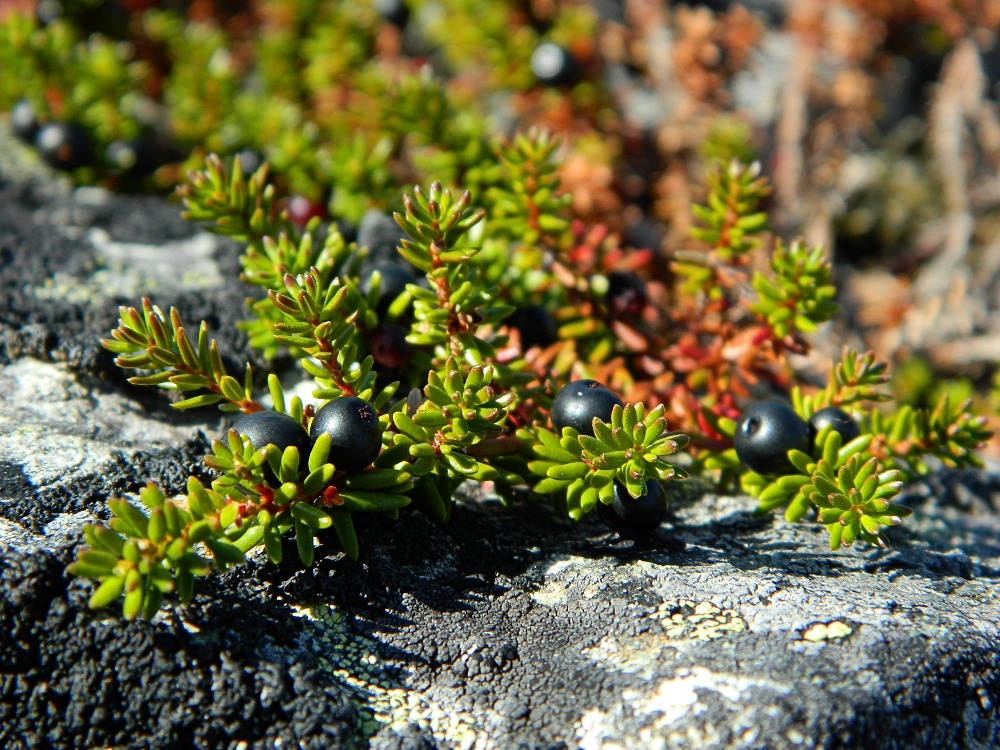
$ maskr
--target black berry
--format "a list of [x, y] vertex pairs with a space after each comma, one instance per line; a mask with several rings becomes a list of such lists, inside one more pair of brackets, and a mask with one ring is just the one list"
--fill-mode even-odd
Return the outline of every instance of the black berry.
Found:
[[552, 315], [541, 305], [531, 305], [517, 309], [506, 318], [504, 323], [519, 332], [522, 350], [526, 350], [534, 346], [546, 347], [555, 342], [558, 336], [556, 322]]
[[329, 459], [337, 469], [350, 472], [364, 469], [374, 461], [381, 449], [382, 428], [375, 408], [364, 400], [351, 396], [342, 396], [319, 408], [309, 430], [314, 441], [323, 431], [330, 435], [331, 443]]
[[[281, 453], [288, 447], [294, 446], [298, 449], [300, 457], [300, 466], [305, 466], [311, 447], [309, 435], [299, 421], [288, 415], [274, 411], [259, 411], [242, 416], [233, 424], [233, 428], [248, 438], [256, 450], [272, 443]], [[268, 464], [264, 465], [265, 482], [274, 487], [280, 486], [280, 482]]]
[[840, 434], [843, 445], [860, 436], [860, 428], [853, 418], [846, 412], [838, 407], [830, 406], [815, 412], [809, 420], [810, 434], [810, 443], [812, 443], [819, 432], [828, 425], [834, 430]]
[[336, 220], [335, 223], [336, 230], [341, 236], [346, 245], [357, 241], [358, 235], [358, 228], [354, 224], [347, 220], [342, 218]]
[[552, 42], [546, 42], [539, 45], [532, 54], [530, 63], [532, 71], [539, 83], [548, 86], [560, 86], [571, 85], [578, 80], [580, 72], [578, 63], [566, 49]]
[[371, 269], [381, 263], [394, 264], [400, 259], [397, 250], [401, 240], [410, 236], [396, 223], [394, 218], [376, 209], [370, 209], [363, 216], [358, 226], [356, 240], [359, 247], [365, 247], [370, 250], [367, 259], [371, 264]]
[[743, 412], [737, 423], [734, 441], [737, 456], [748, 468], [762, 475], [782, 474], [792, 469], [786, 453], [793, 448], [808, 453], [810, 441], [809, 425], [786, 402], [777, 400], [766, 400], [754, 403]]
[[22, 99], [15, 104], [10, 113], [10, 122], [14, 133], [21, 140], [27, 143], [32, 143], [36, 136], [40, 126], [37, 118], [37, 114], [34, 107], [28, 100]]
[[598, 418], [605, 422], [609, 422], [614, 405], [623, 406], [621, 399], [604, 385], [596, 381], [583, 379], [571, 382], [557, 393], [552, 405], [551, 420], [556, 432], [561, 432], [564, 427], [571, 427], [581, 434], [593, 436], [593, 419]]
[[162, 150], [152, 135], [143, 135], [135, 138], [124, 140], [117, 140], [110, 143], [105, 150], [105, 158], [112, 168], [132, 177], [145, 177], [151, 175], [162, 165]]
[[79, 124], [68, 122], [50, 122], [39, 129], [35, 138], [35, 145], [42, 158], [55, 168], [64, 171], [72, 171], [89, 163], [92, 155], [92, 145], [89, 133]]
[[384, 316], [393, 301], [406, 290], [407, 285], [415, 282], [415, 277], [411, 272], [395, 263], [383, 262], [376, 265], [367, 273], [362, 276], [359, 284], [361, 292], [367, 296], [372, 289], [372, 276], [376, 270], [380, 276], [378, 292], [374, 307], [379, 317]]
[[604, 299], [613, 316], [619, 318], [626, 318], [633, 317], [642, 312], [648, 301], [648, 296], [644, 282], [633, 273], [625, 271], [617, 271], [607, 274], [608, 289]]
[[379, 16], [385, 21], [401, 29], [405, 28], [409, 20], [410, 14], [410, 10], [405, 0], [375, 0], [375, 9]]
[[666, 495], [658, 481], [647, 482], [647, 492], [637, 498], [632, 498], [625, 486], [616, 481], [614, 485], [614, 499], [611, 504], [597, 503], [597, 514], [607, 526], [625, 539], [639, 539], [650, 535], [659, 527], [666, 513], [667, 507]]

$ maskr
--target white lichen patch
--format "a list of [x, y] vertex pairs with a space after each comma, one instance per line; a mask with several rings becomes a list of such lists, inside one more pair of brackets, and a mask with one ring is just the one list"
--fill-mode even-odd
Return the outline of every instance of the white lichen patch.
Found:
[[58, 272], [34, 289], [35, 296], [41, 299], [62, 299], [78, 305], [103, 304], [105, 300], [113, 298], [137, 298], [157, 291], [170, 290], [201, 290], [222, 286], [226, 281], [215, 259], [219, 244], [219, 238], [206, 232], [200, 232], [188, 238], [157, 244], [115, 242], [104, 229], [92, 228], [86, 236], [95, 249], [98, 262], [90, 276], [84, 279]]
[[649, 618], [662, 622], [662, 630], [650, 629], [635, 635], [609, 635], [602, 638], [593, 646], [584, 650], [583, 654], [600, 663], [602, 667], [629, 674], [637, 674], [652, 680], [661, 670], [663, 652], [666, 648], [675, 651], [684, 644], [715, 639], [744, 632], [747, 624], [734, 610], [723, 610], [709, 602], [682, 601], [662, 604]]
[[547, 582], [532, 593], [532, 598], [539, 603], [548, 606], [555, 606], [565, 601], [572, 591], [571, 585], [576, 581], [578, 571], [593, 572], [594, 561], [574, 556], [567, 556], [556, 559], [545, 568], [544, 573]]
[[311, 621], [317, 627], [306, 636], [310, 641], [303, 644], [316, 654], [322, 668], [355, 693], [363, 719], [359, 732], [368, 738], [385, 725], [403, 727], [414, 724], [435, 739], [439, 746], [461, 750], [485, 750], [497, 746], [486, 735], [471, 713], [440, 704], [423, 693], [407, 689], [391, 676], [377, 655], [374, 643], [349, 632], [340, 614], [330, 605], [318, 604], [313, 606], [297, 606], [294, 613]]
[[[717, 672], [701, 667], [679, 669], [671, 678], [662, 680], [649, 692], [632, 689], [623, 691], [622, 698], [613, 710], [607, 712], [597, 709], [590, 709], [582, 715], [575, 728], [578, 747], [587, 750], [642, 747], [652, 749], [689, 746], [694, 747], [711, 744], [719, 740], [714, 723], [698, 719], [710, 710], [704, 698], [710, 693], [720, 700], [730, 715], [729, 726], [747, 726], [748, 740], [753, 741], [753, 724], [742, 715], [753, 709], [747, 694], [751, 689], [761, 689], [786, 695], [790, 688], [770, 680]], [[621, 730], [626, 721], [634, 724], [637, 718], [639, 728], [631, 735]]]
[[60, 484], [75, 477], [100, 475], [116, 450], [127, 453], [140, 449], [157, 449], [182, 444], [196, 435], [197, 427], [171, 425], [163, 420], [146, 416], [136, 405], [120, 395], [86, 387], [65, 365], [24, 358], [0, 369], [0, 455], [6, 461], [19, 465], [29, 481], [36, 487]]

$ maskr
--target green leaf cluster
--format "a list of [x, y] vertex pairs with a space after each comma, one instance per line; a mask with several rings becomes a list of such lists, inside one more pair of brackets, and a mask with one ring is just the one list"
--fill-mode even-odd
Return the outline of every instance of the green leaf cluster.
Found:
[[944, 392], [933, 409], [918, 409], [906, 404], [891, 414], [872, 413], [870, 428], [879, 438], [888, 456], [886, 460], [902, 469], [909, 475], [926, 475], [933, 469], [927, 458], [933, 457], [946, 466], [954, 468], [981, 467], [984, 462], [975, 452], [992, 434], [987, 428], [987, 418], [972, 413], [970, 400], [954, 404], [949, 393]]
[[785, 519], [792, 522], [801, 520], [810, 508], [810, 494], [804, 491], [820, 459], [833, 471], [837, 471], [854, 456], [861, 454], [869, 448], [873, 439], [872, 434], [862, 435], [843, 445], [840, 434], [827, 427], [816, 436], [812, 452], [808, 454], [797, 450], [789, 451], [789, 462], [800, 473], [791, 473], [778, 477], [765, 477], [748, 470], [742, 477], [742, 485], [745, 491], [758, 500], [757, 513], [764, 513], [785, 506]]
[[[57, 119], [77, 121], [101, 142], [134, 137], [148, 127], [141, 116], [149, 101], [141, 92], [141, 84], [148, 74], [147, 64], [134, 59], [130, 46], [99, 34], [83, 39], [68, 21], [58, 20], [44, 27], [27, 15], [10, 10], [0, 24], [0, 71], [0, 109], [9, 110], [16, 101], [24, 97], [31, 102], [41, 120]], [[60, 92], [61, 96], [52, 96], [51, 92]]]
[[882, 528], [901, 524], [901, 518], [912, 513], [909, 508], [891, 502], [891, 498], [898, 494], [902, 486], [901, 473], [894, 470], [882, 471], [878, 459], [874, 457], [865, 460], [858, 454], [854, 454], [835, 471], [824, 457], [811, 468], [811, 483], [802, 489], [818, 509], [817, 520], [825, 525], [830, 535], [830, 548], [835, 550], [841, 546], [849, 546], [859, 539], [882, 548], [887, 548], [888, 544], [881, 532]]
[[208, 391], [173, 403], [173, 408], [186, 409], [224, 402], [222, 409], [252, 411], [262, 408], [252, 397], [252, 368], [247, 364], [242, 383], [227, 373], [216, 340], [209, 338], [207, 323], [201, 322], [196, 340], [192, 340], [177, 310], [172, 308], [167, 316], [147, 298], [143, 298], [141, 312], [133, 307], [119, 307], [119, 326], [111, 331], [111, 337], [102, 340], [102, 346], [118, 355], [114, 362], [122, 369], [141, 370], [144, 374], [129, 377], [129, 382], [138, 385], [155, 386], [180, 392]]
[[469, 233], [485, 216], [484, 210], [469, 210], [470, 194], [466, 192], [457, 197], [435, 181], [426, 193], [418, 187], [404, 197], [405, 214], [395, 213], [396, 222], [410, 235], [400, 243], [399, 253], [415, 267], [426, 274], [429, 289], [410, 284], [409, 290], [413, 298], [413, 322], [406, 340], [418, 346], [434, 348], [434, 366], [440, 366], [451, 357], [470, 365], [477, 365], [497, 356], [489, 338], [478, 335], [481, 326], [495, 327], [512, 309], [497, 302], [498, 290], [483, 283], [480, 267], [472, 262], [481, 249], [469, 242]]
[[716, 163], [708, 170], [706, 204], [692, 204], [692, 213], [696, 222], [690, 231], [691, 237], [703, 244], [705, 252], [677, 252], [671, 265], [679, 277], [678, 290], [690, 297], [718, 301], [737, 284], [737, 277], [730, 271], [748, 264], [754, 251], [762, 245], [764, 235], [768, 228], [768, 218], [766, 212], [760, 210], [760, 204], [770, 191], [767, 179], [761, 176], [759, 163], [745, 164], [733, 159], [727, 166]]
[[101, 582], [90, 598], [91, 609], [101, 609], [118, 600], [123, 600], [123, 614], [128, 620], [140, 616], [151, 618], [158, 610], [165, 594], [176, 592], [182, 602], [189, 602], [193, 596], [194, 577], [208, 574], [213, 564], [221, 571], [244, 560], [244, 551], [224, 537], [224, 531], [236, 524], [241, 507], [224, 495], [205, 487], [193, 476], [188, 483], [186, 501], [180, 502], [166, 497], [156, 485], [149, 483], [138, 495], [144, 510], [126, 498], [111, 498], [109, 507], [113, 515], [109, 528], [97, 525], [87, 525], [83, 531], [88, 547], [80, 552], [69, 570], [73, 575], [94, 578]]
[[836, 288], [833, 283], [832, 267], [822, 246], [807, 247], [804, 243], [796, 241], [787, 246], [779, 241], [771, 255], [770, 266], [773, 273], [772, 279], [758, 271], [753, 275], [752, 284], [758, 295], [758, 300], [748, 306], [751, 310], [761, 316], [780, 338], [801, 333], [815, 333], [818, 329], [818, 325], [831, 319], [839, 310], [839, 305], [835, 302]]
[[570, 225], [565, 213], [572, 197], [560, 191], [557, 153], [562, 144], [560, 139], [543, 130], [534, 129], [524, 133], [518, 133], [509, 140], [498, 142], [494, 148], [495, 156], [502, 172], [502, 179], [485, 193], [489, 217], [487, 227], [491, 237], [499, 236], [507, 238], [526, 248], [540, 248], [555, 249], [565, 245], [565, 237]]
[[176, 191], [185, 206], [183, 217], [194, 222], [209, 223], [213, 232], [249, 244], [247, 254], [252, 258], [261, 251], [261, 246], [265, 238], [273, 238], [289, 233], [291, 227], [287, 220], [279, 219], [275, 211], [275, 189], [268, 181], [268, 169], [266, 163], [250, 175], [245, 175], [240, 157], [233, 158], [230, 169], [216, 153], [205, 157], [203, 169], [189, 171], [188, 180]]
[[692, 236], [706, 243], [722, 261], [729, 262], [738, 257], [745, 256], [758, 246], [756, 235], [767, 227], [767, 214], [756, 209], [769, 192], [767, 180], [761, 176], [759, 162], [748, 165], [732, 160], [727, 167], [718, 166], [709, 172], [707, 180], [707, 203], [703, 205], [694, 205], [691, 210], [702, 226], [692, 229]]
[[389, 445], [376, 462], [379, 466], [408, 464], [417, 482], [415, 495], [423, 509], [433, 518], [444, 521], [451, 515], [451, 491], [458, 482], [468, 479], [479, 481], [501, 480], [509, 484], [521, 484], [523, 480], [505, 468], [494, 465], [489, 457], [476, 454], [475, 447], [486, 441], [498, 438], [505, 432], [503, 425], [518, 396], [512, 391], [498, 391], [493, 384], [497, 369], [491, 365], [474, 365], [463, 375], [456, 359], [450, 357], [441, 371], [430, 371], [423, 393], [424, 399], [415, 409], [404, 408], [392, 413], [392, 423], [395, 429]]
[[558, 172], [561, 140], [541, 129], [533, 129], [505, 140], [496, 141], [492, 148], [497, 174], [483, 196], [487, 217], [483, 231], [483, 249], [477, 259], [488, 282], [499, 287], [505, 300], [519, 308], [539, 303], [552, 310], [562, 307], [569, 299], [567, 287], [553, 274], [553, 262], [571, 241], [568, 207], [572, 196], [562, 192]]
[[668, 462], [667, 457], [685, 447], [690, 439], [682, 432], [668, 430], [664, 406], [658, 406], [647, 414], [642, 403], [614, 407], [609, 424], [594, 418], [594, 436], [578, 434], [573, 428], [564, 427], [561, 437], [542, 427], [535, 430], [536, 443], [531, 447], [538, 458], [527, 465], [532, 473], [543, 478], [532, 487], [537, 494], [557, 494], [565, 499], [566, 510], [572, 519], [578, 520], [596, 507], [598, 501], [609, 505], [614, 499], [614, 483], [624, 485], [631, 497], [637, 498], [647, 493], [647, 481], [662, 481], [685, 478], [687, 474], [683, 469]]
[[884, 548], [889, 544], [881, 531], [881, 527], [898, 525], [911, 510], [889, 501], [902, 489], [902, 473], [896, 470], [884, 470], [878, 459], [867, 452], [874, 440], [871, 434], [862, 435], [844, 445], [839, 433], [827, 427], [816, 436], [816, 456], [795, 450], [789, 451], [790, 462], [799, 473], [793, 473], [769, 480], [750, 471], [743, 479], [743, 487], [758, 500], [758, 514], [784, 506], [787, 521], [800, 521], [812, 507], [817, 509], [817, 518], [829, 531], [831, 549], [848, 546], [858, 539]]
[[839, 360], [831, 363], [826, 387], [812, 394], [806, 394], [801, 387], [796, 386], [792, 389], [791, 396], [793, 406], [800, 415], [807, 419], [813, 414], [823, 408], [830, 406], [845, 408], [861, 402], [883, 402], [891, 400], [893, 396], [880, 388], [890, 380], [887, 362], [877, 360], [875, 353], [871, 351], [860, 353], [845, 347]]

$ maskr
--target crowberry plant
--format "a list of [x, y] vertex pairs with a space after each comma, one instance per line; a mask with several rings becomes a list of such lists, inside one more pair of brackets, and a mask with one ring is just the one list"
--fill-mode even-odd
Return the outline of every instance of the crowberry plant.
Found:
[[[693, 473], [753, 495], [761, 513], [780, 509], [790, 522], [812, 517], [827, 529], [832, 548], [860, 541], [885, 546], [885, 531], [909, 512], [893, 500], [905, 482], [938, 466], [972, 466], [988, 431], [967, 405], [946, 395], [923, 407], [885, 408], [887, 367], [872, 354], [845, 350], [819, 387], [805, 387], [799, 368], [815, 333], [839, 311], [827, 248], [771, 237], [765, 210], [771, 186], [753, 161], [748, 128], [735, 119], [717, 118], [701, 145], [667, 136], [650, 155], [642, 145], [631, 173], [613, 175], [644, 210], [671, 203], [658, 217], [680, 227], [691, 217], [689, 241], [632, 249], [618, 198], [602, 195], [600, 171], [569, 164], [562, 140], [525, 127], [505, 141], [478, 104], [502, 92], [527, 119], [599, 141], [620, 125], [593, 52], [595, 16], [588, 4], [496, 3], [477, 0], [314, 4], [263, 0], [230, 27], [254, 29], [236, 39], [213, 3], [188, 18], [178, 9], [147, 8], [136, 23], [100, 26], [96, 14], [74, 12], [61, 19], [8, 14], [0, 23], [0, 107], [11, 107], [16, 132], [77, 181], [179, 188], [187, 217], [243, 244], [242, 281], [263, 291], [241, 325], [260, 370], [292, 360], [313, 385], [309, 397], [288, 397], [275, 371], [262, 391], [251, 367], [230, 374], [205, 323], [186, 324], [180, 310], [162, 310], [151, 299], [119, 310], [119, 323], [103, 342], [135, 384], [173, 390], [175, 409], [218, 407], [240, 414], [178, 498], [150, 484], [134, 498], [113, 498], [111, 524], [90, 526], [73, 572], [99, 580], [93, 607], [121, 600], [126, 617], [152, 616], [165, 594], [191, 599], [195, 578], [237, 563], [255, 546], [280, 561], [284, 536], [293, 535], [301, 562], [311, 564], [317, 535], [357, 558], [356, 513], [395, 515], [415, 508], [442, 522], [450, 518], [454, 493], [465, 481], [487, 482], [504, 502], [551, 500], [574, 521], [595, 512], [623, 537], [643, 536], [658, 526], [673, 482]], [[731, 41], [721, 56], [693, 54], [677, 69], [680, 85], [700, 112], [736, 73], [752, 42]], [[666, 200], [647, 164], [665, 159], [679, 166], [669, 180], [702, 199]], [[710, 34], [752, 41], [751, 28], [735, 13]], [[440, 72], [463, 68], [477, 60], [474, 75], [451, 87]], [[778, 415], [759, 396], [784, 393]], [[469, 81], [484, 85], [490, 96], [469, 96]], [[693, 41], [678, 27], [678, 54]], [[714, 166], [686, 163], [699, 152]], [[602, 164], [618, 161], [610, 146]]]
[[[772, 259], [775, 278], [755, 284], [761, 295], [746, 331], [695, 326], [684, 309], [663, 321], [636, 320], [626, 341], [604, 339], [615, 329], [564, 316], [565, 303], [599, 311], [607, 288], [592, 288], [562, 249], [573, 230], [559, 219], [564, 203], [549, 202], [531, 239], [552, 275], [543, 306], [561, 321], [557, 341], [545, 348], [512, 349], [505, 322], [528, 279], [509, 260], [524, 247], [506, 238], [519, 206], [494, 192], [503, 222], [493, 225], [488, 213], [438, 184], [406, 194], [396, 219], [406, 235], [397, 248], [403, 260], [423, 273], [427, 284], [407, 283], [388, 307], [376, 276], [360, 274], [365, 252], [330, 228], [321, 243], [274, 211], [264, 168], [247, 179], [237, 162], [231, 172], [211, 159], [182, 192], [189, 214], [246, 243], [243, 280], [267, 288], [267, 298], [251, 304], [250, 341], [265, 354], [287, 349], [315, 383], [313, 404], [286, 398], [278, 377], [267, 378], [274, 411], [263, 411], [248, 364], [242, 383], [227, 372], [204, 322], [191, 335], [177, 310], [165, 313], [146, 299], [140, 308], [121, 308], [120, 325], [104, 343], [123, 368], [141, 371], [131, 382], [192, 393], [173, 405], [182, 409], [214, 404], [245, 413], [205, 461], [216, 474], [209, 486], [192, 477], [186, 501], [173, 500], [151, 485], [140, 495], [145, 512], [126, 498], [113, 500], [111, 528], [92, 526], [73, 572], [102, 581], [91, 602], [96, 608], [124, 596], [126, 616], [153, 613], [166, 592], [190, 598], [193, 578], [210, 570], [234, 564], [253, 546], [263, 545], [273, 561], [281, 558], [280, 536], [293, 532], [302, 562], [312, 563], [314, 534], [333, 533], [351, 558], [360, 554], [353, 513], [395, 514], [412, 505], [441, 522], [450, 518], [454, 492], [463, 481], [489, 481], [507, 503], [526, 485], [533, 497], [553, 497], [577, 521], [593, 511], [625, 539], [651, 534], [663, 519], [669, 483], [695, 471], [727, 484], [737, 478], [764, 511], [783, 506], [792, 521], [813, 510], [835, 548], [859, 540], [885, 545], [882, 527], [897, 524], [908, 511], [892, 501], [904, 478], [927, 470], [926, 455], [960, 466], [978, 462], [971, 449], [987, 436], [981, 421], [945, 402], [929, 414], [906, 408], [890, 416], [861, 407], [884, 399], [885, 366], [871, 356], [845, 352], [824, 390], [808, 393], [793, 386], [790, 401], [748, 401], [742, 416], [718, 388], [751, 372], [777, 375], [783, 349], [802, 350], [812, 320], [829, 316], [827, 287], [816, 251], [779, 244]], [[650, 364], [653, 340], [659, 343], [659, 364], [674, 374], [673, 385], [632, 386], [624, 398], [593, 378], [571, 379], [561, 359], [565, 352], [586, 352], [586, 371], [640, 375]], [[712, 306], [716, 291], [731, 294], [721, 270], [727, 262], [739, 268], [754, 242], [730, 229], [740, 244], [724, 246], [678, 279], [683, 287], [697, 278], [702, 306]], [[507, 158], [520, 151], [515, 169], [545, 169], [552, 155], [542, 134], [501, 147]], [[735, 360], [707, 358], [713, 340], [737, 341], [746, 334], [772, 345], [763, 359], [751, 352]], [[384, 328], [394, 318], [409, 355], [388, 361], [374, 333]], [[712, 195], [763, 187], [755, 172], [732, 167]], [[747, 214], [754, 202], [721, 203], [713, 197], [712, 204]], [[755, 230], [763, 225], [751, 212], [733, 224]], [[859, 426], [843, 409], [868, 414]], [[633, 398], [641, 392], [652, 408]], [[700, 215], [712, 226], [710, 209]], [[505, 293], [493, 280], [506, 279]]]
[[[552, 498], [575, 521], [594, 511], [623, 538], [647, 537], [662, 521], [671, 482], [696, 472], [725, 485], [737, 482], [758, 501], [760, 513], [781, 507], [790, 521], [812, 514], [828, 529], [833, 549], [859, 540], [885, 546], [884, 527], [898, 524], [909, 510], [892, 501], [905, 479], [929, 471], [929, 457], [956, 466], [977, 464], [974, 448], [988, 436], [982, 421], [944, 399], [935, 410], [878, 411], [887, 369], [871, 355], [846, 351], [820, 391], [791, 386], [788, 401], [753, 401], [747, 385], [764, 377], [777, 387], [792, 378], [787, 356], [808, 349], [807, 334], [833, 313], [829, 266], [817, 248], [777, 243], [771, 257], [771, 277], [756, 271], [749, 286], [739, 281], [766, 223], [755, 204], [767, 187], [755, 168], [732, 165], [715, 171], [695, 235], [706, 243], [702, 257], [690, 252], [675, 261], [678, 307], [666, 310], [653, 292], [635, 319], [606, 316], [608, 285], [588, 281], [616, 256], [604, 240], [584, 239], [569, 220], [552, 168], [555, 152], [549, 136], [536, 132], [495, 146], [506, 178], [485, 194], [484, 209], [473, 208], [470, 192], [455, 194], [437, 182], [404, 195], [395, 219], [406, 236], [397, 244], [401, 263], [422, 273], [424, 284], [393, 278], [383, 295], [380, 272], [362, 273], [367, 248], [348, 243], [333, 226], [319, 240], [317, 219], [301, 231], [275, 205], [265, 166], [250, 176], [211, 157], [181, 191], [189, 215], [244, 243], [243, 281], [265, 288], [267, 297], [252, 303], [245, 329], [265, 359], [285, 350], [314, 382], [311, 403], [287, 397], [276, 373], [267, 378], [272, 411], [264, 411], [249, 364], [240, 380], [228, 373], [204, 322], [191, 331], [177, 310], [162, 311], [150, 301], [121, 309], [119, 325], [104, 342], [122, 368], [138, 371], [131, 382], [185, 393], [176, 409], [216, 405], [246, 414], [214, 445], [205, 465], [215, 473], [208, 485], [192, 476], [186, 498], [172, 499], [152, 485], [139, 494], [144, 510], [125, 497], [111, 501], [111, 527], [92, 526], [72, 572], [101, 581], [91, 601], [98, 608], [122, 597], [126, 617], [155, 613], [165, 593], [191, 598], [193, 577], [239, 562], [252, 547], [263, 546], [272, 560], [281, 560], [281, 536], [293, 533], [302, 563], [313, 562], [315, 535], [332, 534], [352, 559], [361, 551], [353, 520], [355, 513], [396, 514], [413, 507], [444, 523], [450, 518], [455, 490], [465, 481], [489, 482], [502, 500]], [[521, 348], [506, 322], [516, 309], [543, 310], [557, 322], [555, 342]], [[277, 432], [255, 427], [264, 418], [282, 424]], [[407, 347], [406, 357], [386, 355], [396, 344]], [[396, 329], [398, 343], [377, 333]], [[540, 262], [520, 266], [523, 252]], [[751, 287], [757, 298], [737, 296]]]

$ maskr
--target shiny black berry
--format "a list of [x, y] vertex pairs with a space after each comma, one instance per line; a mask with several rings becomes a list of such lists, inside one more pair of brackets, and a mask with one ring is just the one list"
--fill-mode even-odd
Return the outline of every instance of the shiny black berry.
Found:
[[90, 163], [92, 156], [92, 143], [89, 133], [81, 126], [75, 122], [49, 122], [39, 129], [35, 138], [35, 146], [42, 158], [55, 168], [64, 171], [71, 171]]
[[34, 106], [28, 100], [22, 99], [15, 104], [10, 113], [10, 121], [13, 132], [21, 140], [27, 143], [33, 143], [40, 126]]
[[572, 85], [580, 78], [580, 66], [568, 50], [552, 42], [546, 42], [539, 45], [533, 53], [530, 62], [531, 69], [539, 83], [548, 86], [561, 86]]
[[[309, 435], [299, 421], [288, 415], [274, 411], [259, 411], [241, 416], [232, 427], [247, 437], [257, 450], [271, 443], [282, 452], [288, 447], [294, 446], [298, 449], [300, 457], [300, 466], [305, 466], [311, 447]], [[264, 465], [264, 474], [266, 482], [273, 487], [279, 486], [280, 482], [268, 464]]]
[[843, 445], [860, 436], [860, 428], [853, 418], [846, 412], [838, 407], [830, 406], [815, 412], [809, 420], [810, 434], [810, 443], [812, 443], [819, 432], [828, 425], [834, 430], [840, 434]]
[[810, 442], [810, 432], [808, 424], [786, 402], [778, 400], [767, 400], [754, 403], [744, 411], [738, 420], [734, 437], [734, 445], [738, 458], [751, 470], [764, 475], [772, 475], [785, 473], [793, 469], [787, 458], [787, 452], [793, 448], [808, 453]]
[[638, 316], [649, 302], [645, 284], [640, 278], [633, 273], [625, 271], [616, 271], [607, 274], [608, 288], [605, 299], [608, 308], [614, 317], [621, 318], [628, 318]]
[[342, 396], [322, 406], [317, 412], [310, 427], [310, 433], [314, 441], [323, 431], [330, 435], [331, 443], [329, 460], [339, 470], [351, 472], [361, 470], [372, 464], [380, 452], [382, 431], [377, 412], [371, 404], [359, 398], [351, 396]]
[[647, 493], [637, 498], [632, 498], [625, 486], [616, 481], [614, 487], [614, 501], [609, 504], [597, 503], [597, 514], [608, 527], [624, 538], [631, 539], [643, 538], [655, 532], [662, 522], [667, 510], [666, 496], [659, 482], [652, 481], [647, 484]]
[[581, 434], [593, 436], [593, 419], [598, 418], [605, 422], [610, 421], [612, 410], [615, 405], [623, 406], [621, 399], [603, 384], [593, 380], [584, 379], [571, 382], [557, 393], [552, 405], [551, 414], [552, 423], [556, 432], [561, 432], [564, 427], [571, 427]]
[[356, 240], [358, 246], [368, 248], [369, 254], [366, 259], [373, 270], [379, 263], [394, 264], [401, 260], [397, 249], [403, 239], [410, 237], [396, 222], [393, 216], [383, 213], [376, 209], [371, 209], [363, 215], [358, 226]]

